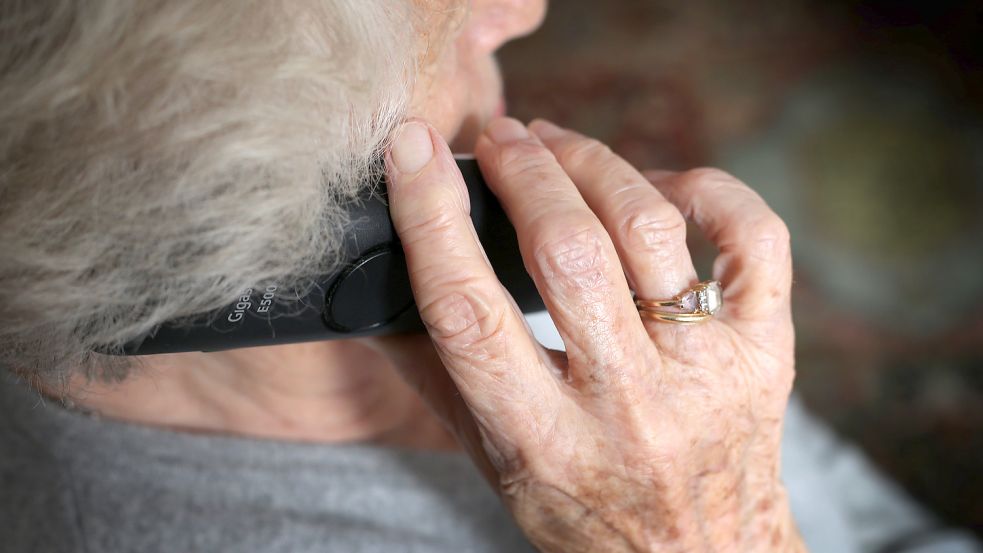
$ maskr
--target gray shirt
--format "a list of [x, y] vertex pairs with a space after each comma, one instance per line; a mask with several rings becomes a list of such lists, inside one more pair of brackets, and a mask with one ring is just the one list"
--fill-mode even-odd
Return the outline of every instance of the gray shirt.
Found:
[[482, 477], [465, 455], [362, 445], [318, 445], [181, 433], [96, 418], [41, 402], [38, 395], [0, 375], [0, 552], [67, 552], [245, 552], [534, 551]]
[[[317, 445], [184, 433], [97, 418], [42, 402], [36, 393], [0, 375], [0, 552], [94, 552], [184, 552], [521, 552], [533, 550], [467, 457], [458, 454], [416, 451], [368, 445]], [[856, 450], [843, 444], [793, 402], [786, 421], [783, 475], [800, 529], [812, 551], [841, 553], [887, 551], [979, 552], [967, 535], [943, 530], [897, 488], [877, 474]], [[894, 541], [904, 547], [881, 549]]]

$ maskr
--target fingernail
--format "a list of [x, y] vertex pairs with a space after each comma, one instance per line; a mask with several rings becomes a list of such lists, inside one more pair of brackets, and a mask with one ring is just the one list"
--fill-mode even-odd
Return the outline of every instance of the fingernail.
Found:
[[410, 121], [403, 124], [392, 146], [391, 157], [396, 169], [401, 173], [410, 174], [417, 173], [427, 165], [434, 155], [434, 148], [428, 127], [420, 122]]
[[540, 138], [547, 140], [552, 139], [561, 135], [565, 132], [563, 129], [552, 123], [543, 119], [537, 119], [530, 123], [529, 129]]
[[503, 144], [519, 140], [528, 138], [529, 134], [525, 126], [515, 119], [507, 118], [499, 118], [492, 121], [486, 128], [486, 133], [496, 144]]

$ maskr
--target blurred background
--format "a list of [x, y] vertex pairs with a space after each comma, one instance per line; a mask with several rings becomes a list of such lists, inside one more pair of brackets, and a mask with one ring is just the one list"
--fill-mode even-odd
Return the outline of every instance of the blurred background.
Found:
[[[807, 405], [923, 503], [950, 521], [983, 532], [983, 2], [692, 0], [554, 0], [542, 30], [505, 48], [501, 55], [510, 114], [525, 121], [540, 115], [601, 139], [640, 168], [681, 169], [710, 164], [731, 172], [760, 192], [791, 228], [795, 261], [794, 309], [797, 327], [797, 388]], [[714, 248], [695, 238], [692, 245], [701, 275], [709, 275]]]

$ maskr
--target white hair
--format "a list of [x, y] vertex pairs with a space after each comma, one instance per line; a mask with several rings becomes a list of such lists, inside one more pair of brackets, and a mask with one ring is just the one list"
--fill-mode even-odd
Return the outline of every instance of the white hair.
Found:
[[302, 287], [306, 277], [332, 268], [345, 222], [337, 207], [375, 177], [377, 159], [408, 105], [418, 57], [410, 3], [387, 0], [132, 0], [128, 1], [6, 0], [0, 4], [0, 365], [32, 378], [60, 379], [79, 366], [92, 374], [109, 367], [90, 352], [101, 347], [117, 347], [164, 321], [218, 308], [245, 288], [275, 281]]

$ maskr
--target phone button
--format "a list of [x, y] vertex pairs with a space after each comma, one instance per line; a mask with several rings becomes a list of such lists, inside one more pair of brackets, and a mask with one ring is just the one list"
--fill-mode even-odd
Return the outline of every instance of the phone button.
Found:
[[392, 322], [413, 306], [414, 302], [407, 272], [404, 254], [399, 244], [388, 244], [368, 251], [342, 271], [329, 288], [325, 299], [324, 320], [329, 327], [338, 332], [349, 333], [375, 329]]

